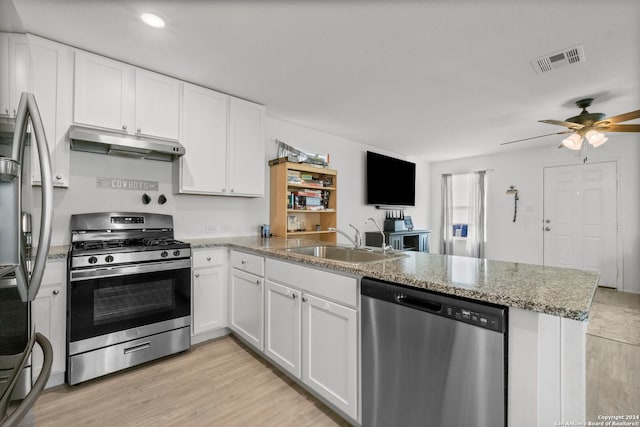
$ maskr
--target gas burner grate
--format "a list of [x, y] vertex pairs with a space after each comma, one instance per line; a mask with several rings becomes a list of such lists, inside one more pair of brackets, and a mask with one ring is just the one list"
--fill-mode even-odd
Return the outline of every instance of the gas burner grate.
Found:
[[164, 246], [173, 245], [181, 242], [179, 242], [171, 238], [144, 238], [146, 239], [142, 239], [142, 242], [143, 246]]

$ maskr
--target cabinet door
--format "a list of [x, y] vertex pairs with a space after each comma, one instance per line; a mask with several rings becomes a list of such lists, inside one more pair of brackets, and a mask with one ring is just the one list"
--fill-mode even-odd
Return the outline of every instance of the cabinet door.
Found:
[[178, 140], [179, 136], [179, 121], [180, 117], [179, 100], [180, 82], [175, 79], [155, 73], [140, 69], [135, 69], [135, 133], [167, 139]]
[[226, 326], [224, 318], [224, 266], [217, 266], [219, 267], [196, 269], [193, 272], [193, 288], [192, 299], [193, 303], [192, 320], [192, 327], [193, 335], [217, 329]]
[[[70, 113], [71, 107], [71, 73], [68, 47], [34, 36], [28, 37], [31, 54], [31, 84], [38, 106], [43, 123], [51, 158], [54, 185], [60, 187], [68, 187], [69, 165], [69, 144], [66, 138], [66, 133], [71, 123]], [[37, 151], [32, 149], [32, 184], [40, 184], [41, 179]]]
[[9, 116], [11, 111], [9, 89], [9, 34], [0, 34], [0, 116]]
[[357, 393], [358, 371], [357, 348], [358, 339], [357, 328], [357, 311], [305, 293], [303, 297], [303, 382], [353, 419], [357, 419]]
[[300, 364], [301, 354], [301, 292], [275, 283], [267, 280], [265, 284], [265, 352], [274, 362], [297, 378], [301, 376]]
[[95, 55], [77, 51], [75, 57], [74, 122], [81, 124], [119, 131], [130, 131], [134, 125], [131, 119], [130, 101], [128, 98], [131, 85], [131, 79], [132, 67], [125, 64]]
[[230, 151], [229, 164], [230, 194], [234, 195], [257, 196], [264, 196], [265, 188], [265, 146], [263, 126], [264, 114], [264, 107], [259, 105], [237, 99], [231, 97], [229, 111], [229, 143]]
[[250, 344], [260, 351], [263, 351], [263, 278], [236, 269], [232, 269], [232, 274], [230, 286], [230, 328]]
[[[35, 299], [32, 303], [32, 320], [36, 331], [42, 333], [51, 343], [54, 355], [52, 367], [52, 374], [65, 372], [66, 355], [66, 262], [49, 262], [43, 279], [43, 283]], [[40, 347], [36, 345], [33, 354], [32, 362], [33, 370], [33, 378], [36, 378], [42, 368], [43, 359]]]
[[208, 89], [185, 83], [183, 91], [183, 101], [181, 142], [185, 148], [185, 154], [180, 159], [180, 179], [179, 192], [207, 194], [225, 193], [227, 176], [227, 137], [228, 115], [228, 96]]
[[15, 117], [22, 92], [30, 92], [30, 53], [27, 41], [26, 36], [17, 34], [12, 34], [9, 38], [9, 88], [10, 116]]

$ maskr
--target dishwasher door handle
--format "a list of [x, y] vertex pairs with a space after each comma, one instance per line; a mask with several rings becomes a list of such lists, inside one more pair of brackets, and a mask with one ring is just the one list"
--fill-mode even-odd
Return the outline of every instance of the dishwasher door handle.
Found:
[[398, 294], [395, 299], [398, 304], [423, 311], [435, 313], [439, 313], [442, 309], [442, 304], [437, 302], [416, 298], [402, 294]]

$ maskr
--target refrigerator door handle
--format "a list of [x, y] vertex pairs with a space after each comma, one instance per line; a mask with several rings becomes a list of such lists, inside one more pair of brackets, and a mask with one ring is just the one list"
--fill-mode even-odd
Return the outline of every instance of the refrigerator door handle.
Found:
[[[44, 128], [38, 107], [33, 94], [22, 92], [16, 120], [16, 130], [13, 141], [13, 158], [23, 164], [24, 150], [23, 143], [29, 116], [35, 136], [35, 144], [37, 148], [41, 177], [41, 217], [38, 244], [31, 277], [29, 279], [26, 270], [25, 242], [20, 238], [20, 257], [23, 265], [17, 269], [16, 274], [18, 286], [21, 296], [25, 293], [28, 301], [34, 300], [40, 288], [45, 268], [46, 259], [48, 255], [52, 232], [53, 200], [53, 180], [50, 156]], [[19, 219], [23, 212], [18, 212]]]

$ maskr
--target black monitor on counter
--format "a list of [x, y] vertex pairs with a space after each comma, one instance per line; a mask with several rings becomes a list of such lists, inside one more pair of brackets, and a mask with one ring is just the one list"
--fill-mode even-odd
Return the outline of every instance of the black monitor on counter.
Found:
[[376, 153], [367, 151], [366, 156], [366, 203], [369, 205], [399, 207], [415, 206], [415, 189], [416, 167], [415, 163]]

